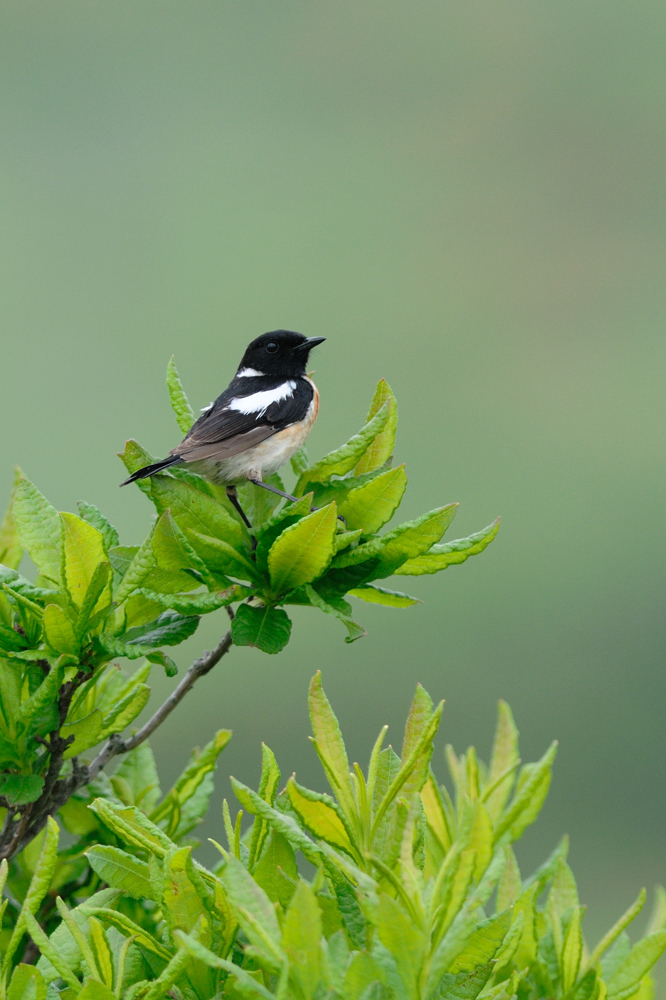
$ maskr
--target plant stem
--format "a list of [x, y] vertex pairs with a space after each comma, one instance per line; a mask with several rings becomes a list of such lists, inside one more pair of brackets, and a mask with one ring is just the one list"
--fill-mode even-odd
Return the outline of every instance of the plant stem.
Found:
[[[80, 764], [77, 757], [72, 758], [72, 774], [66, 778], [57, 778], [62, 766], [64, 752], [71, 739], [63, 740], [57, 732], [50, 734], [51, 757], [43, 792], [34, 803], [9, 810], [0, 837], [0, 859], [9, 859], [24, 849], [45, 826], [49, 815], [56, 813], [76, 791], [90, 783], [113, 757], [128, 752], [143, 743], [166, 719], [192, 688], [198, 679], [208, 673], [233, 646], [230, 629], [212, 651], [206, 651], [193, 662], [180, 682], [161, 706], [136, 734], [126, 740], [114, 733], [90, 765]], [[64, 724], [71, 699], [77, 686], [78, 677], [62, 690], [59, 704], [61, 720], [60, 725]], [[234, 616], [231, 607], [225, 608], [232, 621]]]

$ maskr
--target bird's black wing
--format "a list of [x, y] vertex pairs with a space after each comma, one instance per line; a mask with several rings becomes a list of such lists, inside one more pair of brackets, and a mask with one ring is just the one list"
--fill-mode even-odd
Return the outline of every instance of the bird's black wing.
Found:
[[[239, 453], [259, 443], [284, 428], [305, 418], [313, 398], [314, 390], [309, 380], [302, 378], [288, 380], [265, 376], [248, 379], [234, 379], [228, 388], [202, 415], [192, 427], [180, 445], [172, 450], [171, 455], [180, 457], [185, 461], [195, 461], [207, 458], [223, 459]], [[275, 394], [281, 386], [287, 386], [289, 392], [281, 398], [269, 402], [269, 394]], [[242, 409], [232, 406], [237, 399]], [[253, 408], [253, 396], [257, 404]]]

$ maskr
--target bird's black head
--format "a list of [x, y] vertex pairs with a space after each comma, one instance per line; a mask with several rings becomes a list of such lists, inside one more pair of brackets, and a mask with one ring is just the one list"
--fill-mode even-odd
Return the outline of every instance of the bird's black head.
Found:
[[246, 350], [238, 370], [238, 374], [256, 375], [260, 374], [282, 376], [286, 378], [304, 375], [310, 350], [327, 338], [321, 337], [307, 338], [300, 333], [284, 330], [277, 330], [260, 336], [250, 343]]

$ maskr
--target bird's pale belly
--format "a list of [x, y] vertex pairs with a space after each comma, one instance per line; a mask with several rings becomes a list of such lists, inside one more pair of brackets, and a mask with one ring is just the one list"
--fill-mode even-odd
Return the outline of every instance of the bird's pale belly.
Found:
[[218, 461], [210, 459], [192, 463], [192, 468], [211, 481], [218, 483], [234, 483], [249, 479], [259, 479], [276, 471], [288, 462], [305, 441], [316, 418], [318, 407], [318, 398], [316, 394], [305, 419], [282, 430], [256, 445], [228, 458]]

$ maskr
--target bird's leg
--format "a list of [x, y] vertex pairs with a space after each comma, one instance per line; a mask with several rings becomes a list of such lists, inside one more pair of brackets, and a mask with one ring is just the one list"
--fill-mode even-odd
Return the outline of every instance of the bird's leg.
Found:
[[252, 526], [241, 505], [238, 499], [237, 493], [235, 485], [231, 484], [226, 486], [226, 495], [239, 514], [242, 520], [246, 526], [253, 540], [253, 548], [256, 547], [256, 541], [252, 533]]
[[255, 485], [264, 488], [292, 502], [297, 502], [299, 498], [297, 498], [273, 486], [266, 483], [259, 479], [248, 479]]
[[[262, 487], [283, 497], [293, 502], [297, 502], [298, 498], [280, 490], [277, 488], [257, 479], [251, 479], [250, 482], [254, 483], [254, 485]], [[343, 523], [346, 529], [347, 525], [345, 519], [340, 515], [338, 515], [338, 519]], [[319, 508], [313, 508], [313, 512], [317, 510]]]

